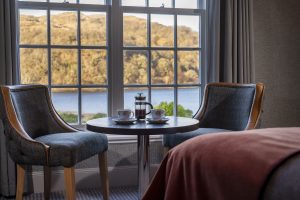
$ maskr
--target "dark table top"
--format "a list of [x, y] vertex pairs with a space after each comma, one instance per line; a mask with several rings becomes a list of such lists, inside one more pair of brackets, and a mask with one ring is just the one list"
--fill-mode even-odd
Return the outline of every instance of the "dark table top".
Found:
[[190, 118], [178, 117], [167, 117], [171, 120], [164, 124], [150, 124], [144, 121], [138, 121], [133, 124], [129, 125], [121, 125], [117, 124], [110, 118], [102, 118], [91, 120], [87, 122], [87, 129], [91, 131], [104, 133], [108, 134], [129, 135], [151, 135], [168, 134], [172, 134], [180, 132], [186, 132], [195, 130], [199, 128], [199, 121], [195, 119]]

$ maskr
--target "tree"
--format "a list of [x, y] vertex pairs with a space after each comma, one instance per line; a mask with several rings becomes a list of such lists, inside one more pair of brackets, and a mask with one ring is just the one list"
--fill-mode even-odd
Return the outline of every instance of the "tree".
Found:
[[[165, 114], [168, 116], [173, 116], [174, 114], [173, 115], [174, 108], [173, 110], [174, 106], [174, 102], [170, 102], [170, 103], [164, 101], [159, 104], [160, 105], [153, 107], [156, 109], [161, 109], [165, 110]], [[185, 109], [182, 105], [178, 105], [177, 108], [177, 113], [178, 111], [177, 115], [181, 117], [192, 117], [193, 113], [191, 110], [187, 109]]]
[[[149, 57], [145, 51], [124, 51], [124, 84], [143, 84], [147, 83], [147, 72], [148, 60], [151, 56], [151, 66], [152, 82], [155, 84], [172, 84], [174, 81], [174, 52], [167, 50], [161, 51], [152, 51]], [[25, 48], [21, 48], [20, 52], [21, 74], [21, 81], [25, 84], [35, 83], [48, 84], [48, 57], [46, 49]], [[78, 81], [78, 54], [77, 50], [71, 49], [51, 49], [51, 65], [52, 83], [57, 84], [76, 84]], [[83, 84], [107, 84], [107, 54], [106, 50], [81, 50], [81, 75]], [[51, 44], [74, 45], [78, 44], [77, 31], [77, 14], [74, 12], [59, 12], [51, 16]], [[106, 16], [102, 14], [86, 15], [82, 12], [81, 17], [81, 45], [106, 45], [107, 40], [106, 35]], [[47, 18], [44, 16], [33, 16], [20, 14], [20, 44], [47, 44]], [[147, 46], [147, 26], [146, 19], [124, 15], [124, 46], [133, 46], [140, 47]], [[199, 55], [197, 51], [178, 51], [178, 79], [179, 83], [197, 83], [199, 79]], [[153, 22], [151, 25], [152, 46], [165, 46], [173, 47], [174, 43], [172, 35], [174, 31], [172, 27]], [[194, 47], [198, 45], [198, 32], [193, 31], [190, 27], [178, 26], [178, 45], [188, 47]]]

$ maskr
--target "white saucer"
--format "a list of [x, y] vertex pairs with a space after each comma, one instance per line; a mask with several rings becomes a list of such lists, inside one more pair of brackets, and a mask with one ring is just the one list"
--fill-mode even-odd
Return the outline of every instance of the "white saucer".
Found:
[[122, 119], [116, 118], [112, 118], [112, 122], [113, 120], [116, 124], [129, 125], [127, 124], [132, 124], [136, 121], [138, 120], [136, 118]]
[[148, 118], [146, 119], [149, 123], [154, 124], [163, 124], [167, 122], [168, 120], [169, 122], [169, 118], [165, 117], [158, 119]]

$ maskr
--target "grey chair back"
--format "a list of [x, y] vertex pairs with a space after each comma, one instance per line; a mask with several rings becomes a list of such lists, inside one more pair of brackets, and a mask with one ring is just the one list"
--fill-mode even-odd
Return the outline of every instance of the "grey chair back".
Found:
[[32, 138], [34, 138], [53, 133], [64, 132], [69, 132], [55, 120], [53, 116], [54, 115], [51, 102], [49, 95], [48, 88], [45, 86], [38, 85], [34, 86], [26, 87], [27, 86], [19, 87], [10, 87], [10, 92], [16, 114], [17, 114], [18, 118], [24, 129], [29, 135]]
[[[199, 119], [201, 128], [215, 128], [231, 130], [235, 131], [239, 131], [256, 127], [258, 116], [252, 116], [255, 115], [260, 114], [261, 107], [257, 108], [256, 104], [260, 104], [258, 105], [261, 106], [261, 100], [263, 93], [263, 84], [241, 84], [219, 83], [211, 83], [206, 86], [205, 94], [202, 107], [199, 110], [194, 117]], [[254, 121], [252, 124], [252, 119]]]

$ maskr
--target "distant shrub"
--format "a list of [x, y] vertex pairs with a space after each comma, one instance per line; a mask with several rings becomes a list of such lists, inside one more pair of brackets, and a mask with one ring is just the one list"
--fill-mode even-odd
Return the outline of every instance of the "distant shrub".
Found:
[[[76, 113], [70, 112], [59, 112], [59, 114], [64, 120], [65, 121], [69, 123], [77, 123], [78, 119], [78, 115]], [[83, 114], [82, 118], [82, 122], [84, 123], [88, 121], [89, 120], [99, 118], [107, 117], [107, 114], [103, 113], [97, 113], [95, 114]]]
[[[169, 102], [171, 103], [166, 102], [162, 102], [157, 106], [155, 106], [155, 109], [161, 109], [165, 110], [167, 116], [171, 116], [175, 114], [173, 114], [174, 108], [174, 102]], [[193, 115], [193, 114], [192, 110], [189, 109], [185, 109], [182, 105], [178, 105], [177, 108], [177, 113], [178, 111], [177, 115], [181, 117], [192, 117]]]
[[74, 113], [70, 112], [58, 112], [58, 113], [63, 119], [65, 121], [69, 123], [77, 123], [78, 117], [78, 115]]

